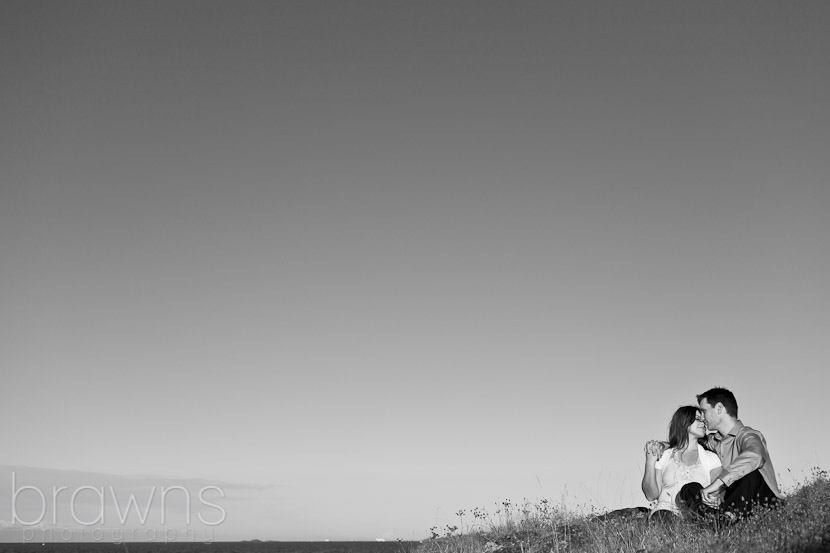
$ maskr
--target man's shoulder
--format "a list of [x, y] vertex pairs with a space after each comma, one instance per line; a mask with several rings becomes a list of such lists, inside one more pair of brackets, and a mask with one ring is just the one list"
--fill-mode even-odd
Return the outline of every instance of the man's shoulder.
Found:
[[736, 434], [736, 443], [741, 451], [744, 447], [748, 447], [751, 442], [760, 441], [763, 447], [766, 448], [766, 440], [762, 432], [749, 426], [743, 425]]
[[698, 449], [700, 454], [707, 455], [713, 455], [717, 456], [717, 453], [711, 449], [707, 448], [704, 444], [700, 443], [699, 444], [698, 443], [699, 447]]
[[763, 436], [761, 431], [746, 425], [742, 424], [739, 429], [737, 429], [736, 435], [739, 436], [746, 434], [753, 434]]

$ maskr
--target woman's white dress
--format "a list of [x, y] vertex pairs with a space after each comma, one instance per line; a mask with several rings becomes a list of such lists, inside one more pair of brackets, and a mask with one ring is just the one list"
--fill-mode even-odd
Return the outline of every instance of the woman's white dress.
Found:
[[685, 484], [692, 482], [699, 482], [704, 488], [711, 483], [711, 470], [722, 466], [720, 459], [716, 454], [698, 445], [698, 461], [692, 466], [683, 464], [680, 460], [676, 448], [668, 448], [655, 464], [655, 469], [660, 471], [657, 475], [657, 482], [660, 492], [656, 504], [652, 507], [652, 512], [659, 510], [669, 510], [677, 514], [680, 513], [675, 501], [676, 495]]

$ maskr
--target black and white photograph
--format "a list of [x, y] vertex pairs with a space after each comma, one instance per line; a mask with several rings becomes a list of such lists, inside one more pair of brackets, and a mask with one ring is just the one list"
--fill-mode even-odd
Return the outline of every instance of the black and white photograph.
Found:
[[830, 3], [824, 1], [396, 0], [0, 0], [0, 490], [0, 552], [420, 553], [814, 553], [830, 551], [830, 383]]

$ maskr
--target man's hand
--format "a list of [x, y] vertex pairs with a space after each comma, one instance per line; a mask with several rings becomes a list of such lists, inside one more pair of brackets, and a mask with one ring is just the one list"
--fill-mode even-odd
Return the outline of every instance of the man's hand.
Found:
[[719, 490], [725, 485], [719, 478], [714, 480], [714, 482], [708, 486], [702, 489], [700, 493], [703, 503], [712, 508], [717, 508], [720, 502]]

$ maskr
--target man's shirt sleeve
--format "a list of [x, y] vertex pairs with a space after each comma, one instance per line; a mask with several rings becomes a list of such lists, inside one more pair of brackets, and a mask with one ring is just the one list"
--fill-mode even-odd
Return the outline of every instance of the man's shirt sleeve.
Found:
[[739, 454], [732, 459], [731, 463], [724, 467], [725, 471], [720, 477], [726, 486], [730, 486], [736, 481], [764, 465], [764, 458], [765, 446], [760, 436], [754, 433], [747, 432], [738, 438], [739, 442], [738, 447]]

